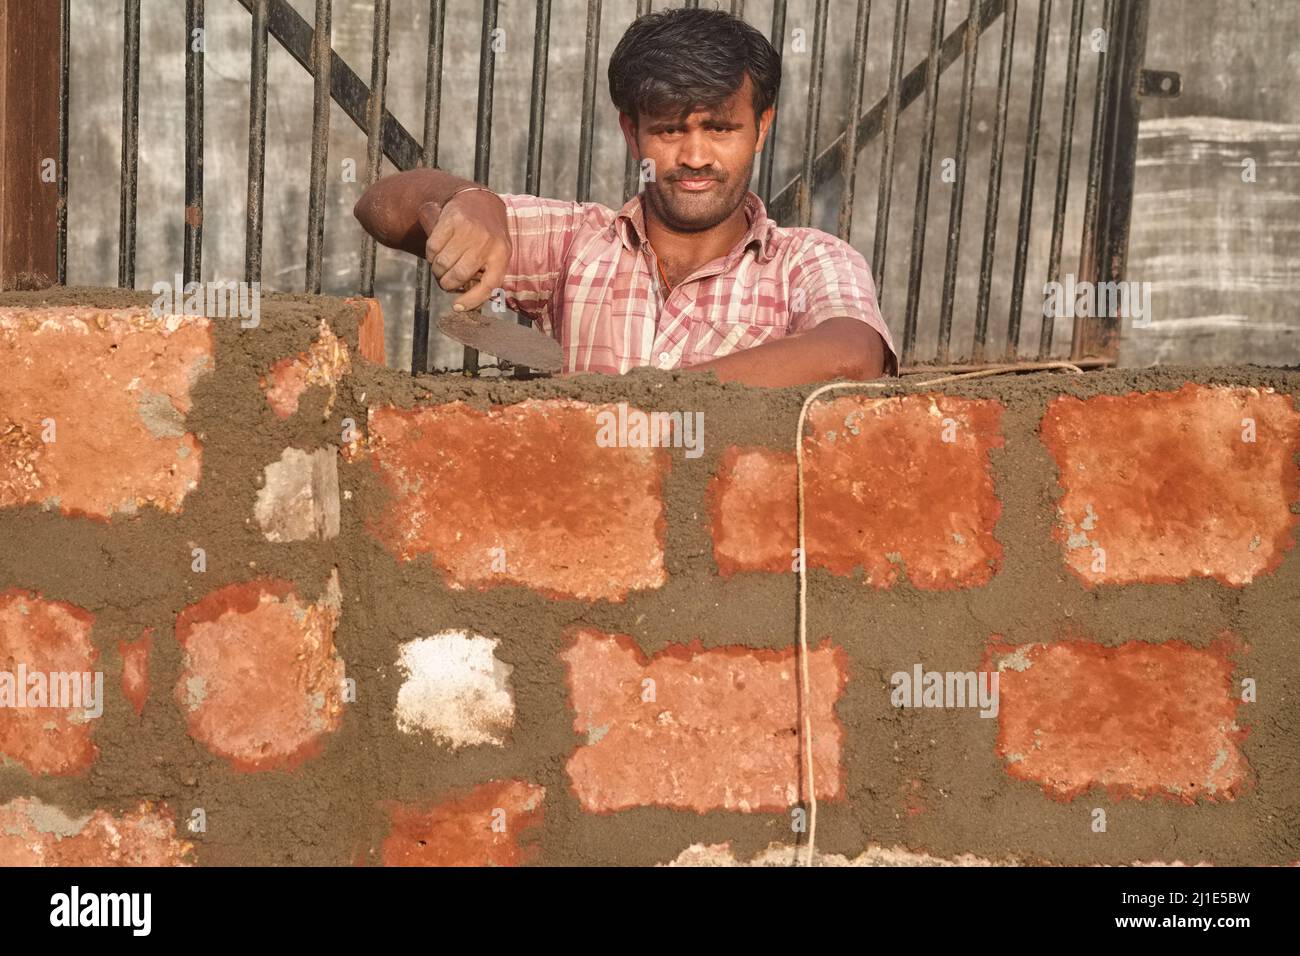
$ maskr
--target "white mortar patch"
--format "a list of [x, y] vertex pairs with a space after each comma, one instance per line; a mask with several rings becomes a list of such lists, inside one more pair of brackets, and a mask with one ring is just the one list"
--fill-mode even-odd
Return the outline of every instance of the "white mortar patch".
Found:
[[494, 652], [499, 642], [461, 630], [450, 630], [404, 643], [397, 664], [406, 678], [398, 692], [395, 715], [399, 730], [413, 734], [426, 733], [454, 748], [483, 744], [504, 746], [506, 733], [514, 723], [514, 700], [508, 683], [512, 667], [496, 658]]

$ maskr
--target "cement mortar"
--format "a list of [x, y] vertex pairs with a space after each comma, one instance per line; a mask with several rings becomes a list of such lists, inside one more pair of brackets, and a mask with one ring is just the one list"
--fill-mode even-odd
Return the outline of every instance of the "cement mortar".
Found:
[[[789, 815], [642, 808], [613, 814], [585, 814], [571, 792], [564, 766], [581, 738], [574, 730], [560, 654], [571, 628], [586, 625], [632, 635], [647, 654], [698, 638], [706, 646], [784, 647], [796, 640], [796, 575], [746, 573], [720, 578], [713, 557], [705, 489], [729, 444], [768, 446], [791, 452], [802, 398], [812, 389], [759, 390], [718, 382], [711, 375], [641, 369], [621, 378], [582, 375], [519, 381], [417, 376], [364, 363], [356, 350], [359, 310], [339, 299], [265, 296], [260, 328], [241, 330], [236, 319], [213, 321], [216, 370], [198, 382], [185, 424], [203, 443], [203, 475], [178, 516], [145, 509], [111, 523], [63, 517], [35, 506], [0, 511], [0, 587], [27, 587], [48, 600], [70, 601], [96, 616], [93, 637], [109, 691], [94, 737], [100, 758], [80, 777], [36, 778], [14, 764], [0, 768], [0, 803], [25, 794], [56, 804], [74, 818], [97, 807], [125, 810], [142, 799], [166, 800], [201, 864], [347, 864], [377, 862], [371, 851], [388, 832], [382, 801], [432, 803], [491, 779], [521, 778], [547, 787], [538, 864], [648, 864], [669, 861], [691, 844], [729, 842], [738, 859], [749, 859], [772, 842], [791, 842]], [[1005, 564], [986, 587], [943, 593], [917, 591], [906, 582], [882, 592], [860, 579], [809, 573], [809, 642], [830, 637], [849, 657], [849, 686], [836, 709], [846, 732], [847, 801], [819, 804], [818, 850], [855, 857], [868, 845], [902, 846], [945, 858], [968, 852], [994, 861], [1130, 864], [1134, 860], [1276, 865], [1300, 860], [1300, 548], [1276, 571], [1241, 589], [1204, 579], [1178, 585], [1084, 587], [1067, 569], [1053, 535], [1056, 467], [1036, 435], [1048, 402], [1060, 394], [1082, 397], [1177, 388], [1186, 382], [1272, 388], [1300, 396], [1300, 372], [1262, 368], [1161, 368], [996, 377], [942, 385], [943, 392], [1005, 404], [1005, 447], [993, 452]], [[367, 461], [340, 463], [341, 533], [336, 540], [267, 543], [252, 518], [259, 479], [287, 446], [310, 450], [339, 442], [344, 418], [365, 426], [367, 407], [465, 401], [483, 407], [532, 397], [624, 402], [649, 410], [705, 412], [704, 456], [692, 460], [675, 451], [666, 487], [668, 584], [620, 603], [552, 600], [519, 586], [450, 590], [429, 562], [399, 563], [363, 530], [388, 494]], [[1136, 640], [1207, 645], [1225, 629], [1241, 637], [1235, 680], [1254, 676], [1260, 699], [1239, 711], [1255, 786], [1234, 800], [1115, 799], [1098, 788], [1066, 804], [1005, 773], [995, 750], [997, 723], [971, 711], [898, 710], [890, 706], [888, 675], [920, 661], [929, 669], [974, 670], [991, 635], [1013, 644], [1058, 639], [1073, 630], [1108, 646]], [[336, 640], [358, 695], [322, 753], [293, 772], [238, 773], [188, 737], [174, 695], [182, 655], [172, 632], [177, 613], [210, 591], [267, 574], [292, 581], [314, 601], [337, 566], [345, 598]], [[397, 732], [394, 716], [400, 643], [453, 627], [500, 639], [496, 655], [511, 666], [517, 719], [505, 747], [477, 746], [455, 750]], [[257, 381], [278, 359], [308, 350], [321, 317], [352, 347], [354, 373], [339, 385], [337, 401], [326, 421], [327, 390], [310, 387], [296, 415], [281, 421], [271, 411]], [[120, 690], [119, 641], [155, 629], [144, 718], [137, 718]], [[0, 294], [0, 305], [149, 306], [149, 294], [85, 288]], [[206, 812], [207, 832], [183, 831], [192, 808]], [[190, 547], [207, 550], [207, 573], [190, 572]], [[1091, 808], [1103, 807], [1108, 831], [1091, 833]], [[903, 811], [905, 793], [925, 808], [913, 817]], [[914, 391], [905, 379], [877, 395]]]

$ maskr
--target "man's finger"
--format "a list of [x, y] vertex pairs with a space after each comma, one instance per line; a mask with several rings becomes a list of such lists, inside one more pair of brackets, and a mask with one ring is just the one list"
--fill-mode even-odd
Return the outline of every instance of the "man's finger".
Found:
[[464, 251], [454, 264], [440, 277], [439, 284], [444, 290], [449, 291], [457, 290], [465, 286], [468, 281], [478, 274], [484, 264], [484, 260], [478, 249], [471, 248]]
[[434, 255], [428, 257], [435, 275], [440, 279], [450, 272], [466, 254], [473, 251], [475, 247], [471, 239], [464, 236], [456, 236], [449, 241]]
[[477, 308], [490, 299], [498, 288], [503, 288], [508, 261], [504, 253], [489, 255], [476, 285], [468, 290], [453, 303], [453, 310], [458, 311], [466, 311]]
[[491, 298], [498, 284], [488, 280], [485, 273], [472, 280], [473, 284], [453, 302], [453, 310], [459, 312], [469, 311], [478, 308]]

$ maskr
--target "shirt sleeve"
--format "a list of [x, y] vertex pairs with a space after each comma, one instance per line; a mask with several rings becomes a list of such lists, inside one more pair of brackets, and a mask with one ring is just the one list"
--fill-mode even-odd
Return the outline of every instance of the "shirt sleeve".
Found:
[[791, 334], [806, 331], [833, 317], [848, 317], [863, 321], [880, 334], [885, 347], [885, 374], [898, 375], [897, 354], [888, 328], [879, 311], [874, 281], [864, 257], [851, 246], [827, 234], [813, 234], [806, 242], [790, 272]]
[[612, 221], [614, 214], [608, 208], [595, 203], [583, 203], [550, 199], [521, 194], [500, 194], [506, 206], [512, 253], [503, 286], [507, 305], [511, 310], [531, 316], [549, 330], [552, 298], [562, 277], [572, 244], [590, 224], [600, 228]]

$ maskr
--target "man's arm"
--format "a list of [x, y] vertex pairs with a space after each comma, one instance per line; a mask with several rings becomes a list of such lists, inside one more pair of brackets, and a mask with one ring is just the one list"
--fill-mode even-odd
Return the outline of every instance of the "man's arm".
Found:
[[780, 387], [841, 379], [874, 379], [885, 373], [886, 347], [880, 334], [869, 325], [855, 318], [839, 317], [825, 320], [806, 332], [786, 337], [692, 366], [690, 371], [714, 371], [721, 381], [736, 381], [752, 386]]
[[477, 278], [475, 284], [455, 300], [452, 308], [461, 311], [477, 308], [490, 297], [494, 289], [502, 286], [512, 251], [505, 203], [495, 194], [480, 188], [457, 193], [477, 184], [437, 169], [415, 169], [385, 177], [366, 190], [354, 207], [354, 214], [365, 230], [380, 243], [428, 259], [442, 289], [449, 291], [461, 289]]

